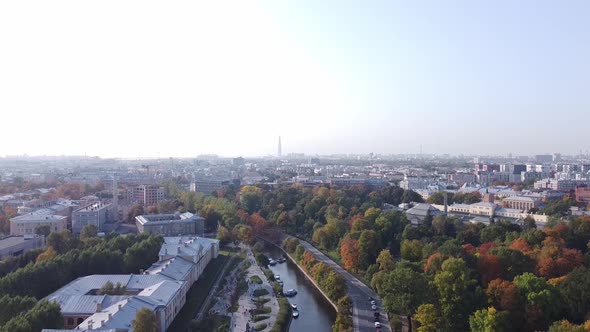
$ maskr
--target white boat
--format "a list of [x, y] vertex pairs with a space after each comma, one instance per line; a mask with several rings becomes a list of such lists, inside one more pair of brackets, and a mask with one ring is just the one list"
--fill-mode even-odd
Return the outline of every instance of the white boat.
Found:
[[297, 318], [299, 316], [299, 312], [297, 311], [293, 311], [292, 316], [293, 318]]
[[298, 292], [294, 289], [290, 289], [285, 292], [284, 293], [285, 296], [290, 297], [295, 296], [297, 293]]

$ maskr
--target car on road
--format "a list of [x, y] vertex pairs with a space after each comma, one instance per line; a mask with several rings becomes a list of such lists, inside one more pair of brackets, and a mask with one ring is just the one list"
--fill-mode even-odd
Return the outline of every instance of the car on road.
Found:
[[370, 296], [368, 298], [369, 301], [374, 301], [374, 298]]
[[375, 322], [379, 322], [380, 320], [381, 319], [377, 316], [375, 316], [374, 319]]
[[294, 289], [290, 289], [285, 292], [284, 293], [285, 296], [290, 297], [295, 296], [297, 293], [298, 292]]
[[373, 305], [371, 306], [372, 310], [376, 311], [378, 309], [376, 305]]
[[379, 317], [380, 315], [380, 313], [378, 312], [374, 312], [374, 317]]
[[277, 274], [274, 276], [275, 280], [280, 280], [280, 276], [281, 275]]
[[370, 301], [371, 305], [376, 305], [376, 301], [374, 300], [372, 300]]
[[381, 328], [381, 326], [380, 322], [375, 322], [374, 326], [376, 327], [374, 328]]

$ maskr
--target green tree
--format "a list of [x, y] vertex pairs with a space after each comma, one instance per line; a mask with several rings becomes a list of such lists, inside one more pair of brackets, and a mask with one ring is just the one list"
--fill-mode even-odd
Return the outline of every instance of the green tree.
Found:
[[437, 332], [441, 330], [442, 322], [440, 318], [440, 314], [437, 308], [432, 304], [423, 304], [418, 307], [415, 316], [414, 314], [414, 319], [419, 323], [419, 327], [417, 328], [417, 332]]
[[366, 230], [362, 231], [358, 241], [359, 249], [359, 265], [361, 269], [366, 270], [369, 265], [373, 263], [376, 259], [379, 252], [379, 240], [378, 236], [376, 232], [372, 230]]
[[569, 318], [575, 322], [580, 323], [585, 319], [590, 311], [590, 271], [584, 267], [576, 269], [569, 274], [564, 282], [559, 283], [557, 287]]
[[51, 229], [49, 225], [40, 225], [35, 228], [35, 234], [39, 235], [43, 235], [46, 239], [48, 237], [51, 232]]
[[445, 331], [467, 330], [468, 320], [469, 314], [481, 304], [482, 300], [482, 292], [475, 279], [471, 278], [471, 274], [462, 258], [449, 258], [443, 262], [441, 271], [435, 275], [434, 282], [439, 300], [441, 313], [444, 324]]
[[525, 303], [526, 317], [526, 325], [528, 330], [544, 330], [548, 328], [549, 323], [559, 316], [561, 309], [559, 298], [559, 294], [553, 286], [547, 283], [545, 279], [537, 277], [531, 273], [525, 273], [514, 278], [514, 283], [517, 287], [521, 296]]
[[223, 245], [224, 245], [231, 242], [231, 234], [227, 228], [223, 226], [219, 226], [217, 232], [217, 239], [221, 241], [219, 242]]
[[508, 312], [504, 311], [497, 311], [493, 306], [488, 308], [479, 310], [469, 317], [469, 323], [471, 332], [504, 332], [510, 330], [510, 325], [509, 316]]
[[133, 331], [140, 332], [156, 332], [158, 329], [158, 324], [156, 319], [156, 315], [151, 310], [145, 307], [136, 312], [135, 318], [132, 322]]
[[419, 261], [423, 258], [422, 257], [423, 242], [419, 240], [403, 240], [401, 247], [401, 258], [414, 262]]
[[0, 330], [3, 332], [23, 332], [40, 331], [43, 329], [59, 329], [63, 327], [64, 321], [59, 304], [55, 302], [49, 302], [46, 300], [42, 300], [36, 304], [33, 308], [26, 312], [15, 317], [6, 323]]
[[89, 224], [82, 229], [80, 236], [81, 239], [87, 239], [96, 237], [98, 233], [98, 229], [95, 225]]
[[377, 290], [384, 303], [384, 308], [389, 312], [400, 312], [408, 316], [408, 321], [411, 321], [410, 316], [417, 310], [419, 306], [426, 302], [429, 296], [429, 282], [425, 275], [408, 268], [399, 266], [386, 274], [383, 281]]
[[29, 310], [34, 307], [37, 302], [35, 298], [27, 296], [16, 296], [12, 297], [8, 295], [3, 295], [5, 296], [0, 297], [0, 308], [3, 308], [0, 311], [0, 326], [4, 325], [4, 324], [20, 314]]
[[262, 192], [260, 188], [253, 186], [245, 186], [241, 188], [239, 196], [240, 198], [240, 203], [243, 208], [250, 213], [253, 213], [257, 211], [261, 208], [262, 198]]

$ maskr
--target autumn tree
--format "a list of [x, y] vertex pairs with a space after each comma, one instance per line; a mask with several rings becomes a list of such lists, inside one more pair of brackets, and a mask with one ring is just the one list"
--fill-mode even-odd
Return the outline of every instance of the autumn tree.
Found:
[[485, 291], [486, 296], [488, 304], [493, 306], [497, 309], [511, 312], [515, 312], [519, 309], [520, 305], [520, 300], [518, 288], [510, 281], [500, 279], [496, 279], [491, 281]]
[[36, 263], [37, 264], [50, 260], [57, 256], [57, 252], [52, 248], [54, 247], [49, 246], [45, 251], [37, 256]]
[[380, 270], [383, 271], [391, 271], [394, 267], [394, 263], [393, 258], [389, 250], [385, 249], [383, 249], [379, 254], [376, 260], [376, 262], [378, 265]]
[[158, 332], [158, 325], [155, 313], [151, 310], [146, 307], [144, 307], [136, 312], [135, 318], [132, 322], [133, 331], [142, 332]]
[[219, 226], [217, 232], [217, 239], [220, 240], [221, 244], [223, 245], [228, 243], [231, 242], [231, 234], [227, 228], [223, 226]]
[[349, 237], [345, 237], [341, 242], [340, 247], [340, 254], [342, 258], [342, 262], [345, 268], [352, 271], [358, 271], [359, 263], [359, 245], [358, 241], [353, 239]]
[[482, 285], [485, 287], [489, 282], [497, 278], [501, 277], [503, 272], [502, 265], [498, 256], [494, 255], [484, 255], [479, 257], [477, 265], [481, 278]]

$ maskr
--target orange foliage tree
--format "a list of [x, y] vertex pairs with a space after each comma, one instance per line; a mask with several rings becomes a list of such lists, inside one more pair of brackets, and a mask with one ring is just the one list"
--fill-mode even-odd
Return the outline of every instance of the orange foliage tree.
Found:
[[525, 239], [519, 237], [512, 242], [509, 247], [510, 249], [517, 250], [523, 253], [526, 253], [532, 250], [532, 249]]
[[488, 304], [493, 306], [499, 310], [505, 310], [510, 312], [514, 312], [518, 310], [520, 306], [520, 300], [518, 288], [510, 281], [499, 279], [493, 279], [488, 285], [485, 291], [488, 303]]
[[352, 271], [357, 271], [359, 262], [359, 245], [358, 241], [353, 239], [349, 237], [345, 237], [341, 242], [340, 249], [340, 254], [342, 258], [342, 262], [345, 268]]
[[495, 255], [485, 255], [479, 257], [478, 262], [478, 270], [480, 274], [482, 283], [485, 287], [489, 282], [502, 276], [503, 269], [499, 257]]

